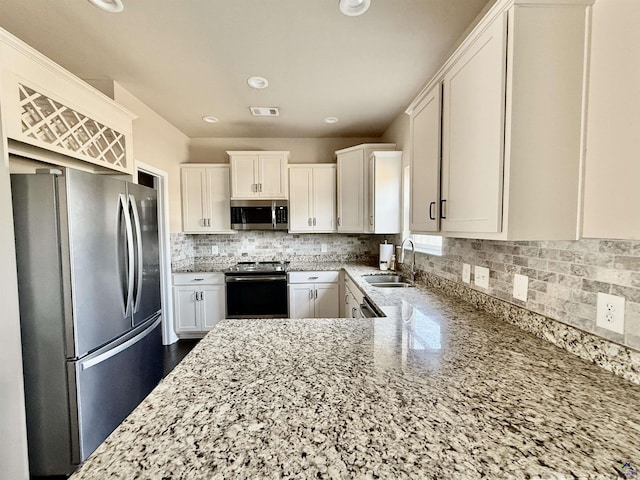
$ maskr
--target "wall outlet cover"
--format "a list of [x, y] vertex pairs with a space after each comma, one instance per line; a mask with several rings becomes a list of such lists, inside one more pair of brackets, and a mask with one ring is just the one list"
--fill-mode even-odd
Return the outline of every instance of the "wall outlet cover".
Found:
[[219, 247], [217, 245], [213, 245], [212, 247], [211, 245], [211, 254], [214, 255], [218, 255], [219, 253]]
[[490, 272], [489, 268], [476, 266], [474, 268], [474, 284], [480, 288], [489, 289], [489, 276]]
[[516, 274], [515, 273], [513, 283], [513, 297], [526, 303], [528, 296], [528, 276], [524, 275]]
[[596, 326], [601, 327], [620, 334], [624, 334], [625, 298], [598, 292], [597, 299], [597, 309]]
[[465, 283], [469, 284], [471, 281], [471, 265], [466, 263], [463, 263], [462, 272], [462, 281]]
[[327, 244], [323, 244], [325, 243], [321, 244], [321, 251], [322, 253], [326, 253], [327, 251]]

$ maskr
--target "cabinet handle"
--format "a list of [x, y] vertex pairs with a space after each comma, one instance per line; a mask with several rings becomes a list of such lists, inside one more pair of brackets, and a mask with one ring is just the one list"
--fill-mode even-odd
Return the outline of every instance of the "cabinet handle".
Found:
[[345, 297], [345, 304], [348, 305], [349, 303], [349, 294], [346, 294]]
[[257, 192], [257, 184], [253, 183], [251, 188], [252, 192], [255, 192], [253, 193]]
[[259, 192], [262, 192], [262, 184], [260, 183], [258, 184], [259, 188]]
[[312, 276], [308, 277], [308, 280], [316, 280], [320, 277], [316, 276]]
[[313, 221], [313, 226], [316, 226], [316, 219], [314, 216]]
[[429, 207], [429, 218], [430, 220], [434, 220], [436, 219], [433, 213], [433, 208], [435, 207], [436, 203], [437, 202], [430, 202]]
[[371, 214], [370, 219], [370, 226], [373, 226], [373, 217]]
[[193, 281], [204, 281], [204, 278], [194, 278]]
[[313, 290], [310, 289], [309, 292], [309, 299], [313, 299]]
[[341, 219], [339, 216], [337, 219], [337, 226], [341, 226]]
[[315, 293], [315, 299], [319, 298], [318, 297], [318, 292], [316, 288]]
[[311, 226], [312, 224], [312, 220], [309, 216], [308, 221], [308, 226]]
[[445, 212], [446, 199], [442, 199], [444, 200], [441, 200], [440, 214], [440, 218], [442, 219], [446, 219]]
[[356, 317], [355, 312], [356, 312], [356, 308], [354, 307], [352, 307], [352, 318], [355, 318]]

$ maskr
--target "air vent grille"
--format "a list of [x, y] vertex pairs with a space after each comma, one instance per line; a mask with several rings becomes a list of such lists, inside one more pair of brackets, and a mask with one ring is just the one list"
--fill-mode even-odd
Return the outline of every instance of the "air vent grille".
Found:
[[272, 117], [279, 116], [279, 109], [276, 107], [250, 107], [250, 110], [253, 116], [265, 116]]

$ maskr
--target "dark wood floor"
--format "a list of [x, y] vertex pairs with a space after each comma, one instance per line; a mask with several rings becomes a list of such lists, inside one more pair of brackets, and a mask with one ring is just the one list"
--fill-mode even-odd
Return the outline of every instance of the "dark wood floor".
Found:
[[[179, 364], [182, 360], [193, 348], [199, 341], [199, 339], [186, 339], [184, 340], [180, 340], [174, 344], [163, 347], [163, 362], [164, 376], [171, 372], [175, 366]], [[49, 476], [45, 477], [37, 476], [32, 476], [30, 480], [66, 480], [68, 476]]]

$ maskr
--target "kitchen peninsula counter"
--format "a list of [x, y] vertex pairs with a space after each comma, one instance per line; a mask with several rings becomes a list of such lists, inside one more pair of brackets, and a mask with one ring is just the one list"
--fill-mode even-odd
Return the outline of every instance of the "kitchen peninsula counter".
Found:
[[640, 387], [612, 374], [510, 324], [494, 318], [461, 301], [424, 288], [378, 289], [365, 284], [361, 274], [377, 272], [373, 268], [349, 265], [344, 268], [388, 316], [376, 319], [224, 320], [217, 325], [85, 463], [72, 479], [135, 479], [376, 478], [615, 478], [625, 461], [640, 464]]

